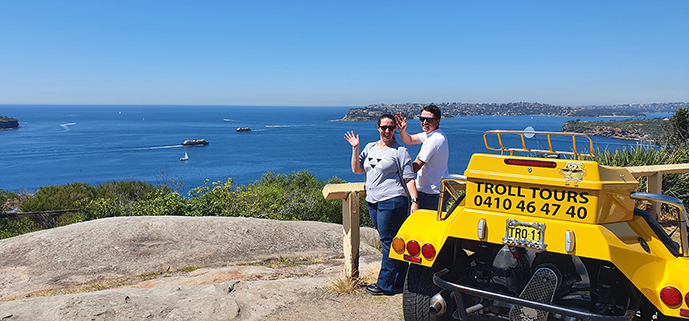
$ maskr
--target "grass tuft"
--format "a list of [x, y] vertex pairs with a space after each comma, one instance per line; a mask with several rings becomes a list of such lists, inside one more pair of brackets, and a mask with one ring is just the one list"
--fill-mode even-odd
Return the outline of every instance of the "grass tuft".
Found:
[[199, 266], [190, 266], [182, 268], [176, 270], [176, 272], [191, 272], [196, 270], [200, 268]]
[[363, 236], [362, 235], [362, 239], [363, 243], [367, 244], [371, 246], [382, 253], [382, 246], [381, 242], [377, 239], [373, 239], [373, 240], [367, 237]]
[[339, 294], [350, 293], [356, 290], [361, 288], [363, 285], [359, 279], [353, 278], [349, 278], [342, 275], [342, 276], [330, 280], [329, 284], [325, 290], [332, 293]]
[[349, 278], [342, 275], [336, 278], [330, 280], [329, 284], [326, 288], [326, 291], [336, 294], [342, 294], [362, 291], [363, 287], [376, 283], [377, 281], [380, 268], [380, 262], [372, 265], [367, 269], [360, 272], [359, 278]]
[[275, 269], [278, 268], [288, 267], [302, 265], [307, 265], [320, 263], [324, 261], [324, 259], [320, 257], [310, 257], [288, 258], [284, 257], [280, 256], [281, 257], [265, 260], [265, 261], [253, 263], [252, 265], [260, 266], [264, 266]]

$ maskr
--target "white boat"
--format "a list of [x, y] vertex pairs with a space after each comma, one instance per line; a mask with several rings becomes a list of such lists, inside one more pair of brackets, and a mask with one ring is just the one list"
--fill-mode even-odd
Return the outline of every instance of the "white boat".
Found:
[[180, 161], [187, 161], [189, 159], [187, 153], [185, 152], [184, 156], [180, 158]]

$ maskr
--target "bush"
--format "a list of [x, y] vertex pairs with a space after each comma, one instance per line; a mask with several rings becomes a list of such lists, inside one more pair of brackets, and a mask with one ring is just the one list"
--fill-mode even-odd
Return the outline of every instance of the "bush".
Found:
[[114, 197], [118, 198], [122, 203], [139, 201], [142, 200], [151, 200], [163, 194], [167, 194], [172, 192], [172, 188], [164, 185], [159, 186], [155, 186], [142, 181], [110, 181], [99, 185], [98, 184], [99, 195], [102, 195], [107, 198]]
[[98, 219], [107, 217], [128, 216], [145, 216], [168, 215], [185, 215], [187, 211], [186, 199], [182, 198], [177, 194], [159, 190], [148, 194], [145, 198], [134, 201], [123, 202], [121, 197], [100, 198], [93, 200], [85, 199], [79, 204], [80, 212], [86, 220]]
[[[306, 170], [288, 174], [264, 173], [260, 179], [249, 185], [239, 187], [230, 179], [223, 183], [219, 181], [211, 183], [207, 180], [204, 185], [190, 190], [187, 197], [182, 197], [167, 186], [155, 186], [139, 181], [108, 182], [94, 186], [84, 183], [75, 183], [57, 186], [42, 187], [30, 198], [21, 203], [22, 211], [35, 211], [69, 209], [79, 209], [79, 213], [62, 215], [58, 219], [58, 225], [64, 225], [81, 221], [120, 216], [186, 215], [191, 216], [237, 216], [289, 220], [309, 220], [336, 223], [342, 223], [342, 204], [340, 200], [326, 201], [322, 195], [322, 190], [326, 184], [345, 183], [341, 178], [333, 177], [326, 181], [317, 179], [314, 175]], [[373, 226], [368, 215], [365, 199], [360, 201], [360, 220], [362, 225]], [[13, 226], [13, 231], [20, 231], [19, 227]]]
[[223, 184], [219, 181], [208, 185], [208, 180], [206, 180], [204, 185], [193, 189], [189, 191], [190, 198], [187, 215], [194, 216], [241, 216], [235, 215], [237, 207], [244, 208], [249, 207], [239, 200], [236, 185], [230, 178]]
[[[678, 145], [671, 149], [657, 149], [647, 145], [637, 145], [637, 146], [625, 148], [614, 153], [606, 150], [601, 151], [599, 150], [594, 153], [596, 155], [595, 160], [602, 165], [622, 167], [632, 166], [655, 165], [689, 163], [689, 145]], [[663, 175], [663, 194], [675, 197], [679, 199], [685, 204], [689, 204], [689, 173], [679, 173]], [[647, 182], [646, 178], [640, 178], [640, 191], [645, 191]]]
[[322, 195], [322, 190], [326, 183], [342, 183], [340, 178], [332, 178], [327, 182], [317, 179], [313, 174], [304, 170], [299, 172], [294, 172], [288, 175], [271, 172], [265, 173], [259, 180], [247, 186], [238, 187], [229, 178], [225, 183], [215, 182], [193, 189], [189, 192], [190, 198], [189, 215], [239, 216], [287, 220], [308, 220], [341, 223], [341, 201], [326, 201]]
[[16, 199], [20, 196], [16, 193], [0, 189], [0, 213], [3, 213], [9, 210], [9, 206], [5, 206], [8, 201], [9, 200]]
[[75, 182], [75, 183], [57, 186], [53, 185], [45, 187], [41, 187], [33, 196], [23, 201], [20, 206], [20, 210], [26, 212], [53, 210], [72, 209], [77, 208], [77, 202], [85, 198], [93, 198], [97, 193], [95, 188], [86, 183]]
[[79, 204], [80, 212], [83, 216], [85, 220], [91, 220], [103, 218], [107, 217], [126, 216], [123, 208], [117, 199], [113, 198], [100, 198], [93, 200], [85, 200]]
[[63, 226], [76, 223], [82, 222], [86, 220], [84, 214], [80, 213], [67, 213], [69, 214], [64, 214], [59, 216], [56, 221], [58, 226]]
[[35, 194], [22, 202], [19, 209], [26, 212], [54, 210], [77, 209], [81, 208], [93, 200], [106, 199], [110, 200], [114, 199], [118, 204], [122, 205], [142, 200], [151, 200], [156, 198], [163, 194], [170, 194], [171, 188], [167, 186], [163, 186], [157, 187], [142, 181], [121, 181], [119, 182], [111, 181], [94, 186], [91, 186], [87, 183], [77, 182], [58, 186], [54, 185], [40, 188]]
[[23, 234], [35, 231], [40, 230], [31, 219], [25, 217], [20, 219], [0, 219], [0, 239], [7, 238]]
[[158, 197], [153, 198], [130, 203], [124, 206], [122, 206], [123, 216], [152, 216], [167, 215], [182, 216], [187, 214], [187, 200], [181, 197], [176, 193], [165, 193], [161, 192]]

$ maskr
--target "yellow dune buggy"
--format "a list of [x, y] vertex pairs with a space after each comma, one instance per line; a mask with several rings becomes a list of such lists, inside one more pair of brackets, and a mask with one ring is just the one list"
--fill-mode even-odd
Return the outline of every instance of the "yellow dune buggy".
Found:
[[[444, 176], [438, 211], [420, 210], [410, 215], [392, 242], [391, 258], [410, 263], [404, 290], [403, 305], [405, 320], [468, 320], [469, 316], [490, 317], [513, 320], [604, 320], [609, 321], [670, 319], [689, 319], [689, 244], [687, 234], [687, 214], [680, 200], [665, 195], [637, 192], [639, 184], [626, 168], [603, 166], [592, 160], [593, 141], [585, 135], [570, 133], [495, 130], [484, 133], [485, 147], [498, 153], [473, 155], [464, 174]], [[648, 213], [635, 207], [636, 201], [648, 201], [670, 205], [677, 217], [673, 227], [662, 226]], [[547, 147], [528, 147], [525, 141], [534, 136], [542, 138]], [[568, 142], [569, 150], [557, 151], [553, 146], [558, 139]], [[577, 150], [577, 145], [587, 147], [589, 152]]]

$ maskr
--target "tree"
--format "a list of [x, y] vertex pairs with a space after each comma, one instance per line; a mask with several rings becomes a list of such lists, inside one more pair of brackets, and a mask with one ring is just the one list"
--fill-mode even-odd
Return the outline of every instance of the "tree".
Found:
[[669, 140], [670, 144], [675, 145], [685, 145], [689, 139], [689, 109], [685, 108], [679, 108], [675, 113], [670, 119], [672, 126], [672, 131], [671, 136]]

